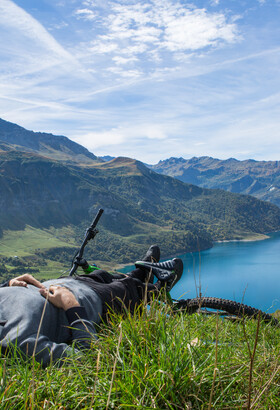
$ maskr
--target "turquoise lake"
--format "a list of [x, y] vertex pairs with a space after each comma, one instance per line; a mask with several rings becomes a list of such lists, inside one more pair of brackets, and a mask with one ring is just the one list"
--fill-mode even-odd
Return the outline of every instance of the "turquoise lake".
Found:
[[[269, 235], [269, 239], [258, 241], [243, 242], [245, 241], [216, 243], [213, 248], [202, 252], [188, 253], [178, 256], [184, 261], [184, 270], [182, 278], [172, 290], [171, 295], [174, 298], [191, 298], [196, 297], [199, 292], [199, 284], [201, 284], [201, 292], [203, 296], [209, 296], [229, 299], [244, 303], [268, 312], [273, 312], [280, 308], [280, 232]], [[128, 271], [133, 267], [127, 267], [123, 272]]]

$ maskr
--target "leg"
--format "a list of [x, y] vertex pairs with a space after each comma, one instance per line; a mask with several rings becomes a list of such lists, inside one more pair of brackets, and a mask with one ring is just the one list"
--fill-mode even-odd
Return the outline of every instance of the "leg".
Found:
[[[160, 287], [158, 284], [144, 283], [137, 278], [128, 276], [117, 280], [112, 275], [105, 271], [96, 271], [95, 273], [81, 277], [77, 277], [77, 280], [86, 281], [91, 288], [98, 294], [102, 301], [103, 307], [103, 313], [102, 315], [104, 318], [108, 310], [113, 310], [119, 313], [129, 310], [132, 313], [136, 307], [140, 305], [143, 302], [149, 302], [153, 296], [158, 294]], [[140, 274], [141, 269], [136, 269], [133, 271], [135, 275]]]
[[158, 295], [159, 291], [159, 287], [157, 285], [153, 285], [149, 283], [144, 283], [138, 279], [129, 277], [121, 280], [112, 282], [106, 289], [107, 302], [106, 305], [106, 312], [111, 309], [117, 312], [123, 312], [128, 309], [132, 314], [137, 306], [138, 307], [141, 303], [148, 303], [152, 298], [154, 296]]
[[[136, 269], [131, 272], [126, 274], [113, 274], [114, 279], [122, 279], [126, 276], [128, 276], [139, 279], [143, 282], [149, 281], [149, 283], [153, 283], [154, 276], [153, 275], [149, 269], [144, 270], [142, 269]], [[156, 245], [152, 245], [141, 260], [143, 261], [155, 263], [160, 261], [160, 250], [158, 246]]]

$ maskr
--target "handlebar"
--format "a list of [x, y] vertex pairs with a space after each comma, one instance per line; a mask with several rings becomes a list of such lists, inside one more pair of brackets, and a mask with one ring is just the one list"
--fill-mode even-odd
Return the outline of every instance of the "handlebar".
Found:
[[100, 208], [91, 225], [86, 231], [84, 240], [82, 244], [73, 261], [71, 269], [69, 273], [69, 276], [73, 276], [77, 269], [80, 265], [80, 261], [83, 257], [83, 255], [84, 249], [89, 240], [94, 239], [94, 238], [99, 231], [96, 228], [102, 214], [103, 214], [104, 210]]

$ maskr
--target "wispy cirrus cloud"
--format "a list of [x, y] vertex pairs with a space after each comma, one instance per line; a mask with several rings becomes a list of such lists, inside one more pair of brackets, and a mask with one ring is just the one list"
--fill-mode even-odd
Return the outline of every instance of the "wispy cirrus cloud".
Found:
[[69, 85], [72, 84], [72, 90], [76, 89], [74, 85], [77, 80], [88, 76], [83, 70], [78, 60], [49, 33], [44, 26], [22, 8], [10, 0], [0, 0], [0, 35], [1, 39], [0, 46], [1, 65], [0, 84], [1, 116], [14, 116], [22, 119], [29, 109], [34, 114], [36, 110], [44, 110], [49, 113], [53, 110], [61, 113], [67, 111], [66, 105], [62, 103], [63, 97], [67, 98], [71, 92]]
[[[63, 59], [69, 61], [69, 60], [74, 61], [73, 56], [61, 46], [47, 30], [35, 19], [23, 9], [10, 0], [1, 0], [0, 5], [0, 12], [1, 18], [0, 22], [1, 36], [2, 40], [8, 40], [5, 30], [10, 37], [11, 33], [13, 29], [13, 35], [7, 43], [8, 47], [13, 56], [18, 53], [19, 57], [24, 55], [26, 62], [30, 61], [30, 58], [36, 54], [37, 47], [47, 52], [45, 60], [42, 63], [46, 62], [48, 57], [55, 58], [60, 61]], [[30, 43], [32, 40], [33, 47], [30, 47]], [[7, 47], [5, 51], [7, 54]], [[2, 47], [4, 46], [2, 41]]]
[[21, 100], [22, 108], [26, 109], [28, 107], [33, 108], [40, 104], [44, 106], [49, 105], [57, 99], [59, 89], [64, 89], [63, 94], [69, 94], [65, 90], [67, 82], [67, 78], [77, 78], [82, 71], [79, 63], [73, 55], [67, 50], [32, 16], [23, 9], [10, 0], [1, 0], [0, 5], [0, 35], [1, 39], [0, 48], [1, 63], [0, 84], [1, 95], [5, 100], [5, 112], [16, 105], [17, 108]]
[[[152, 163], [168, 156], [210, 155], [223, 157], [254, 154], [260, 157], [263, 143], [275, 156], [280, 126], [278, 116], [280, 83], [278, 73], [280, 61], [278, 19], [279, 1], [246, 0], [230, 2], [215, 0], [201, 0], [197, 2], [174, 0], [77, 0], [53, 2], [49, 0], [44, 1], [0, 0], [0, 56], [2, 65], [0, 75], [0, 117], [18, 123], [26, 128], [66, 135], [86, 146], [96, 154], [127, 155]], [[265, 136], [265, 145], [260, 139]]]

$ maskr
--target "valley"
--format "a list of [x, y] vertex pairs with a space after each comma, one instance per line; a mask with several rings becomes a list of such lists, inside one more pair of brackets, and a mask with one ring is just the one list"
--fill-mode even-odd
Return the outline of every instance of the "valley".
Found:
[[[69, 265], [75, 249], [81, 242], [85, 231], [99, 208], [104, 208], [104, 213], [99, 225], [100, 233], [94, 244], [94, 253], [88, 256], [113, 267], [117, 264], [128, 263], [142, 256], [151, 243], [159, 243], [163, 256], [196, 251], [211, 248], [215, 241], [236, 240], [263, 235], [280, 229], [280, 209], [275, 204], [259, 200], [250, 195], [242, 195], [219, 189], [203, 188], [154, 171], [139, 161], [123, 157], [118, 157], [106, 162], [89, 153], [87, 162], [77, 162], [77, 153], [87, 154], [78, 144], [71, 145], [66, 137], [55, 136], [49, 137], [49, 134], [35, 133], [16, 127], [16, 135], [12, 130], [8, 136], [7, 129], [13, 130], [13, 126], [5, 123], [4, 132], [1, 128], [2, 121], [0, 125], [0, 146], [0, 200], [0, 256], [7, 257], [22, 252], [21, 258], [33, 256], [37, 260], [46, 260]], [[58, 160], [60, 152], [67, 152], [67, 160], [63, 154]], [[25, 135], [30, 136], [31, 142], [27, 144]], [[34, 141], [37, 137], [40, 143], [36, 145]], [[52, 151], [55, 147], [55, 157]]]

